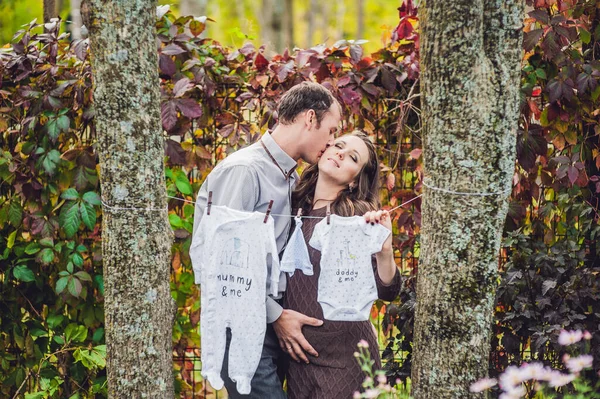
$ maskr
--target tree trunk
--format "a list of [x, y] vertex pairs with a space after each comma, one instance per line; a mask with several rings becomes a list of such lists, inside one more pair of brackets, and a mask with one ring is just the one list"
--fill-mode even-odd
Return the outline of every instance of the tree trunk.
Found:
[[56, 1], [54, 0], [44, 0], [43, 3], [43, 15], [44, 23], [48, 23], [49, 22], [51, 18], [56, 18], [58, 15], [56, 5]]
[[[457, 0], [450, 2], [437, 2], [426, 0], [419, 5], [419, 18], [421, 29], [421, 85], [424, 128], [424, 162], [426, 187], [422, 208], [421, 254], [418, 272], [412, 375], [414, 399], [480, 398], [484, 395], [469, 392], [470, 384], [487, 375], [495, 293], [498, 281], [497, 260], [516, 158], [515, 142], [519, 112], [519, 85], [524, 4], [522, 0]], [[466, 193], [502, 193], [498, 195], [459, 195], [442, 190]]]
[[263, 0], [262, 14], [258, 16], [261, 23], [261, 32], [262, 42], [270, 47], [274, 52], [281, 53], [283, 50], [283, 27], [284, 7], [283, 0]]
[[84, 21], [89, 30], [92, 70], [95, 83], [94, 98], [102, 197], [105, 203], [102, 228], [105, 295], [105, 318], [109, 398], [173, 398], [172, 331], [175, 308], [170, 292], [170, 254], [172, 235], [168, 220], [163, 158], [164, 154], [160, 110], [160, 99], [155, 27], [157, 1], [105, 0], [87, 0], [82, 9], [86, 10]]
[[364, 0], [357, 0], [357, 30], [356, 39], [364, 39], [363, 34], [364, 36]]
[[293, 0], [284, 0], [284, 16], [283, 21], [285, 33], [284, 38], [284, 47], [288, 48], [291, 51], [294, 47], [295, 43], [294, 42], [294, 23], [293, 4]]
[[338, 1], [336, 4], [336, 11], [335, 30], [335, 34], [334, 41], [340, 40], [345, 38], [344, 30], [345, 30], [344, 22], [344, 18], [346, 10], [346, 7], [344, 1]]
[[307, 13], [307, 19], [308, 23], [306, 41], [305, 48], [309, 48], [314, 46], [313, 39], [313, 35], [315, 28], [315, 17], [317, 13], [318, 1], [316, 0], [310, 0], [310, 4]]
[[196, 17], [201, 16], [206, 16], [207, 0], [180, 0], [180, 16], [187, 16], [192, 15]]
[[82, 21], [80, 8], [81, 0], [70, 0], [70, 17], [71, 21], [69, 25], [68, 24], [71, 35], [71, 40], [81, 39], [82, 35], [81, 34]]

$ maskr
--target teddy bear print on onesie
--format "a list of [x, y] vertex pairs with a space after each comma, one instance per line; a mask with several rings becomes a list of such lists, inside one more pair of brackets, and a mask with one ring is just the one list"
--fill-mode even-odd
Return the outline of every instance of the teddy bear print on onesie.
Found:
[[265, 286], [269, 287], [269, 294], [277, 295], [280, 271], [274, 229], [274, 221], [270, 215], [265, 224], [263, 213], [238, 211], [222, 206], [212, 205], [210, 215], [205, 212], [191, 245], [190, 252], [196, 283], [201, 284], [201, 316], [200, 320], [202, 375], [216, 389], [222, 389], [224, 384], [220, 375], [226, 347], [226, 329], [230, 328], [232, 337], [229, 352], [229, 376], [235, 383], [239, 394], [248, 395], [251, 390], [251, 381], [260, 361], [266, 328]]
[[372, 225], [366, 222], [362, 216], [342, 217], [335, 215], [330, 215], [330, 225], [324, 220], [318, 223], [309, 242], [311, 246], [321, 252], [321, 269], [318, 282], [318, 294], [317, 299], [323, 310], [324, 318], [328, 320], [343, 321], [359, 321], [368, 320], [373, 302], [377, 299], [377, 289], [372, 264], [372, 254], [381, 251], [384, 242], [391, 233], [387, 228], [379, 224]]

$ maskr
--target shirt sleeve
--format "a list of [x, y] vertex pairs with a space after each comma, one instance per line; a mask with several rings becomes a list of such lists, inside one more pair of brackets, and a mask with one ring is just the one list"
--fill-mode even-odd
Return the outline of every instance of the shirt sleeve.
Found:
[[195, 208], [193, 232], [194, 236], [202, 218], [208, 201], [208, 193], [212, 190], [212, 204], [217, 205], [226, 206], [232, 209], [251, 212], [254, 211], [259, 198], [259, 188], [258, 177], [254, 169], [245, 165], [236, 164], [215, 168], [207, 177], [201, 187], [197, 196]]
[[202, 257], [204, 253], [205, 236], [204, 225], [200, 224], [192, 236], [192, 241], [189, 252], [193, 270], [194, 276], [195, 284], [201, 284], [201, 271], [203, 267]]
[[273, 220], [271, 216], [269, 216], [267, 227], [266, 248], [266, 252], [270, 260], [270, 271], [268, 291], [267, 291], [269, 295], [277, 296], [278, 294], [279, 283], [280, 273], [280, 265], [276, 241], [274, 231], [274, 224]]
[[374, 275], [376, 283], [378, 298], [385, 301], [392, 301], [396, 299], [399, 294], [401, 290], [402, 279], [400, 273], [397, 268], [392, 280], [388, 285], [384, 284], [380, 277], [377, 269], [377, 265], [376, 256], [372, 254], [372, 263]]

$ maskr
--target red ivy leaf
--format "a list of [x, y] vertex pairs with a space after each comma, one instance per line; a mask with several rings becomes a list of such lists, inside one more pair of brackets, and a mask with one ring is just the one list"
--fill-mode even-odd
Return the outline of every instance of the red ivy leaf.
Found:
[[188, 78], [183, 78], [178, 80], [175, 84], [173, 89], [173, 93], [176, 98], [180, 97], [192, 88], [194, 87], [194, 83], [193, 85]]
[[186, 161], [186, 152], [181, 146], [181, 144], [171, 139], [167, 139], [165, 142], [165, 153], [169, 158], [170, 162], [177, 165], [185, 165]]
[[181, 47], [173, 43], [168, 45], [161, 49], [161, 53], [163, 54], [170, 55], [176, 55], [181, 54], [186, 52], [187, 51], [181, 48]]
[[359, 62], [362, 59], [363, 51], [362, 47], [360, 45], [352, 44], [350, 47], [350, 51], [351, 59], [355, 64]]
[[545, 9], [536, 9], [528, 13], [529, 16], [542, 23], [545, 25], [548, 25], [550, 21], [548, 13], [549, 12]]
[[361, 97], [354, 89], [355, 88], [348, 87], [346, 88], [342, 88], [339, 92], [342, 99], [344, 103], [350, 106], [351, 106], [356, 102], [360, 101]]
[[181, 112], [185, 116], [191, 119], [198, 118], [202, 116], [202, 109], [196, 101], [195, 99], [189, 98], [185, 98], [183, 99], [178, 99], [176, 103], [177, 107]]
[[571, 184], [574, 184], [577, 179], [579, 175], [579, 171], [575, 166], [571, 165], [569, 165], [567, 173], [568, 174], [569, 182], [570, 180]]
[[269, 62], [261, 53], [257, 53], [254, 63], [258, 71], [262, 71], [268, 67], [269, 63]]
[[159, 68], [162, 74], [169, 75], [167, 76], [172, 76], [175, 74], [176, 70], [176, 66], [174, 62], [171, 58], [171, 57], [160, 53], [159, 58]]
[[161, 116], [163, 128], [167, 131], [171, 130], [175, 127], [177, 120], [177, 112], [175, 104], [175, 100], [169, 100], [171, 101], [166, 101], [161, 104]]
[[532, 50], [539, 41], [543, 34], [544, 30], [542, 29], [535, 29], [524, 33], [523, 44], [523, 48], [527, 51], [528, 51]]

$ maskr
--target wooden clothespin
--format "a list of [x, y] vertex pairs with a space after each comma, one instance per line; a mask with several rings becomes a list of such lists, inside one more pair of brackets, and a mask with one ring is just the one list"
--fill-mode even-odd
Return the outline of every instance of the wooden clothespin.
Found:
[[212, 202], [212, 191], [209, 191], [208, 196], [207, 211], [207, 215], [210, 215], [211, 208]]
[[330, 205], [328, 202], [326, 210], [327, 225], [331, 224], [330, 223], [330, 216], [331, 212], [330, 209]]
[[297, 214], [297, 216], [298, 218], [302, 216], [302, 208], [299, 208]]
[[266, 213], [264, 220], [264, 223], [267, 223], [269, 215], [270, 215], [272, 207], [274, 201], [272, 200], [270, 200]]

